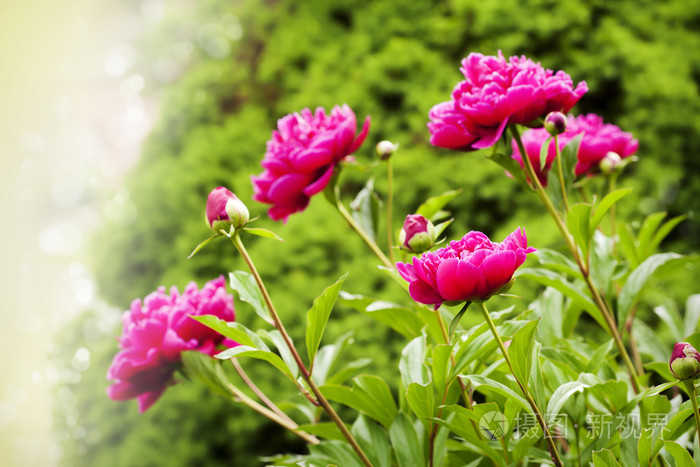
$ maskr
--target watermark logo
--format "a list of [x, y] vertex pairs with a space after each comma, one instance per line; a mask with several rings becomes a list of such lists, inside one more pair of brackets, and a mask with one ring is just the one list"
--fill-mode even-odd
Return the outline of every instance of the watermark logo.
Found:
[[484, 414], [479, 421], [479, 428], [483, 436], [487, 439], [495, 440], [505, 437], [509, 429], [509, 424], [505, 416], [501, 413], [497, 411], [491, 411]]

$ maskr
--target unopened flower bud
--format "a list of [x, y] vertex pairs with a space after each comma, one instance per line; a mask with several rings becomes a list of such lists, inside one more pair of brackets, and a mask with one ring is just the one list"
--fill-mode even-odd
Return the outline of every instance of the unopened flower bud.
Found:
[[237, 229], [245, 225], [249, 220], [249, 212], [245, 204], [234, 195], [231, 191], [224, 187], [218, 187], [211, 191], [207, 199], [206, 212], [207, 221], [210, 228], [217, 233], [223, 230], [229, 230], [231, 226]]
[[381, 160], [385, 160], [389, 159], [398, 148], [399, 145], [386, 140], [379, 142], [376, 146], [376, 151]]
[[547, 115], [545, 119], [544, 126], [548, 133], [553, 136], [559, 135], [565, 132], [567, 127], [567, 117], [561, 112], [552, 112]]
[[675, 343], [670, 362], [670, 369], [674, 376], [681, 380], [694, 379], [700, 374], [700, 354], [691, 344], [683, 342]]
[[602, 173], [609, 174], [614, 172], [621, 162], [622, 160], [621, 156], [615, 152], [609, 151], [604, 158], [600, 161], [599, 167]]
[[432, 247], [436, 239], [436, 231], [434, 225], [427, 219], [423, 216], [418, 214], [411, 214], [406, 217], [404, 224], [399, 236], [399, 241], [402, 248], [414, 253], [421, 253]]

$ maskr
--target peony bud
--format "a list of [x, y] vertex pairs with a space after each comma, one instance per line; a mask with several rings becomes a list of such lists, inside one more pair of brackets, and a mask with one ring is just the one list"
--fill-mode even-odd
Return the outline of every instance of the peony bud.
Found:
[[622, 160], [621, 156], [615, 152], [609, 151], [604, 158], [600, 161], [599, 167], [602, 173], [609, 174], [613, 173], [620, 164]]
[[434, 225], [422, 215], [416, 214], [407, 215], [402, 229], [399, 236], [399, 241], [402, 248], [414, 253], [421, 253], [432, 247], [436, 239], [436, 231]]
[[674, 376], [682, 380], [691, 379], [695, 379], [700, 373], [700, 354], [691, 344], [683, 342], [675, 343], [670, 362], [670, 369]]
[[561, 112], [552, 112], [547, 115], [545, 119], [544, 126], [548, 133], [553, 136], [559, 135], [565, 132], [567, 127], [567, 117]]
[[245, 204], [236, 197], [231, 191], [224, 187], [218, 187], [211, 191], [208, 197], [206, 208], [206, 216], [209, 227], [218, 234], [222, 230], [228, 230], [232, 227], [237, 229], [245, 225], [249, 219], [249, 212]]
[[389, 159], [398, 148], [399, 145], [385, 140], [380, 142], [376, 146], [376, 151], [378, 155], [382, 161]]

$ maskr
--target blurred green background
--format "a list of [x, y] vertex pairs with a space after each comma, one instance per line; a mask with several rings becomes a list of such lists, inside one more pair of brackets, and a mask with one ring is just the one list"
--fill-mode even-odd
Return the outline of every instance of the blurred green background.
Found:
[[[620, 184], [634, 187], [636, 195], [621, 203], [621, 218], [633, 222], [655, 211], [690, 214], [663, 247], [684, 253], [698, 249], [700, 228], [692, 215], [700, 205], [700, 159], [700, 5], [682, 1], [563, 1], [526, 0], [472, 1], [309, 1], [131, 0], [81, 8], [42, 21], [56, 26], [55, 34], [73, 33], [73, 56], [63, 79], [72, 84], [67, 94], [36, 95], [38, 109], [48, 101], [59, 117], [64, 96], [80, 96], [81, 114], [107, 143], [99, 157], [35, 179], [43, 187], [30, 206], [41, 208], [32, 225], [70, 215], [85, 240], [76, 250], [52, 252], [50, 232], [41, 253], [72, 264], [75, 277], [87, 277], [98, 291], [72, 308], [85, 310], [49, 321], [42, 336], [52, 336], [47, 369], [39, 369], [40, 385], [51, 383], [53, 423], [44, 435], [55, 451], [50, 460], [71, 466], [194, 465], [259, 465], [258, 456], [303, 449], [294, 439], [248, 412], [211, 396], [196, 383], [174, 386], [147, 414], [138, 416], [135, 403], [115, 403], [106, 399], [104, 374], [116, 349], [119, 313], [136, 297], [142, 297], [160, 285], [183, 287], [191, 279], [201, 283], [244, 266], [225, 241], [216, 242], [189, 261], [184, 258], [208, 233], [202, 218], [206, 196], [213, 187], [226, 185], [248, 204], [252, 215], [262, 215], [259, 225], [275, 230], [286, 242], [250, 239], [249, 248], [294, 336], [300, 339], [304, 314], [314, 297], [345, 270], [350, 272], [345, 291], [392, 298], [396, 293], [363, 246], [320, 195], [304, 213], [292, 215], [286, 225], [266, 220], [265, 206], [251, 202], [250, 175], [259, 173], [266, 142], [279, 117], [302, 108], [349, 103], [359, 118], [373, 117], [369, 137], [355, 155], [361, 164], [373, 161], [375, 143], [385, 138], [401, 144], [394, 161], [396, 181], [395, 227], [427, 197], [457, 188], [464, 190], [449, 206], [456, 219], [446, 234], [451, 239], [476, 228], [499, 240], [521, 224], [533, 245], [551, 245], [556, 235], [542, 209], [482, 153], [452, 153], [428, 145], [427, 112], [436, 103], [446, 100], [460, 78], [459, 63], [470, 52], [524, 54], [549, 68], [566, 70], [576, 82], [586, 80], [590, 90], [573, 110], [577, 113], [595, 112], [640, 139], [639, 163], [627, 171]], [[328, 340], [355, 329], [355, 355], [374, 355], [370, 370], [390, 378], [396, 369], [397, 335], [366, 317], [339, 306], [329, 327]], [[382, 165], [364, 172], [347, 170], [343, 175], [343, 197], [349, 201], [371, 175], [381, 195], [387, 187]], [[263, 365], [246, 365], [264, 388], [286, 397], [294, 393]], [[679, 303], [700, 290], [688, 273], [673, 290]], [[54, 178], [66, 179], [57, 210], [48, 214], [42, 196], [57, 198]], [[262, 324], [246, 304], [238, 304], [237, 318], [250, 327]], [[86, 188], [65, 204], [78, 170], [88, 164], [80, 180]], [[81, 148], [87, 136], [78, 132], [65, 146]], [[67, 64], [49, 63], [26, 76], [49, 72]], [[28, 51], [8, 62], [15, 68], [25, 67]], [[24, 135], [31, 149], [31, 135], [18, 126], [8, 138]], [[16, 30], [3, 41], [12, 50], [12, 38], [26, 34]], [[82, 58], [83, 74], [75, 70], [75, 54]], [[54, 34], [44, 33], [40, 43], [53, 44]], [[57, 371], [55, 379], [42, 377], [46, 371]], [[25, 80], [19, 80], [25, 93], [32, 93]], [[92, 78], [75, 83], [75, 74]], [[28, 24], [37, 18], [17, 15]], [[18, 163], [2, 174], [11, 177]], [[75, 214], [88, 206], [93, 214]], [[35, 13], [48, 12], [37, 2]], [[58, 232], [72, 239], [72, 230]], [[18, 421], [5, 428], [16, 431]], [[10, 267], [4, 273], [16, 280]]]

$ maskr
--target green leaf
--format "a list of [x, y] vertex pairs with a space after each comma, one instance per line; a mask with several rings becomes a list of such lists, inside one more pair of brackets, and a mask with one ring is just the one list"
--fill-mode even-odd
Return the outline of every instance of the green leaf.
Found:
[[537, 441], [541, 439], [542, 435], [542, 429], [539, 424], [535, 424], [529, 428], [516, 443], [513, 449], [513, 459], [521, 459], [528, 455], [528, 452]]
[[641, 260], [640, 259], [633, 233], [630, 225], [626, 223], [618, 222], [616, 231], [618, 235], [619, 244], [626, 258], [629, 262], [631, 268], [636, 268], [639, 264]]
[[275, 324], [264, 301], [254, 277], [249, 273], [242, 271], [234, 271], [229, 274], [230, 286], [233, 290], [237, 292], [240, 299], [245, 302], [250, 304], [253, 308], [257, 315], [270, 324]]
[[592, 236], [594, 231], [598, 228], [605, 215], [618, 201], [632, 192], [632, 188], [626, 188], [614, 191], [606, 195], [595, 207], [593, 215], [590, 224], [590, 236]]
[[471, 383], [475, 389], [487, 395], [493, 393], [500, 395], [517, 403], [527, 412], [532, 413], [532, 409], [526, 400], [521, 396], [515, 393], [513, 390], [499, 382], [480, 375], [460, 375], [461, 378]]
[[652, 450], [653, 428], [642, 428], [638, 442], [637, 449], [638, 458], [640, 466], [650, 466], [653, 459], [656, 455], [652, 456]]
[[418, 207], [415, 213], [420, 215], [432, 221], [435, 217], [442, 209], [450, 201], [462, 191], [461, 189], [455, 190], [448, 191], [436, 196], [430, 197]]
[[500, 153], [494, 153], [487, 157], [487, 158], [498, 164], [504, 169], [518, 182], [529, 191], [533, 189], [528, 185], [524, 170], [520, 163], [510, 156]]
[[236, 358], [244, 356], [266, 361], [275, 367], [292, 381], [295, 382], [295, 379], [291, 371], [284, 361], [277, 355], [268, 350], [262, 350], [243, 345], [240, 345], [226, 350], [215, 355], [216, 358], [224, 360], [231, 358]]
[[390, 427], [389, 434], [391, 442], [399, 467], [426, 467], [425, 455], [423, 451], [423, 445], [415, 429], [408, 416], [401, 412], [396, 417]]
[[528, 386], [528, 380], [531, 367], [530, 365], [535, 332], [540, 319], [530, 321], [522, 328], [516, 332], [512, 338], [511, 343], [508, 349], [508, 354], [510, 358], [515, 376], [526, 389]]
[[406, 399], [409, 406], [420, 419], [428, 419], [433, 417], [435, 405], [435, 401], [433, 385], [429, 382], [422, 384], [414, 382], [408, 385], [406, 392]]
[[426, 323], [418, 316], [417, 316], [412, 308], [404, 307], [390, 302], [380, 301], [376, 301], [369, 304], [362, 311], [374, 319], [388, 326], [405, 337], [412, 339], [420, 335], [422, 329]]
[[467, 301], [450, 323], [448, 333], [448, 335], [451, 339], [458, 324], [472, 302]]
[[309, 445], [309, 451], [313, 457], [319, 457], [322, 464], [329, 465], [333, 465], [345, 467], [364, 467], [363, 464], [347, 442], [343, 442], [331, 440], [315, 445]]
[[425, 363], [426, 347], [426, 337], [423, 335], [414, 339], [407, 344], [402, 351], [399, 363], [399, 369], [404, 387], [408, 387], [412, 383], [416, 382], [420, 384], [425, 384], [430, 382], [430, 378], [428, 368]]
[[299, 425], [298, 430], [306, 432], [326, 439], [333, 440], [346, 441], [345, 437], [338, 427], [334, 422], [322, 422], [320, 423]]
[[542, 145], [540, 149], [539, 160], [540, 171], [543, 171], [546, 165], [550, 146], [552, 145], [553, 141], [553, 137], [548, 137]]
[[620, 464], [615, 457], [611, 451], [607, 449], [603, 449], [599, 451], [594, 451], [592, 456], [594, 467], [613, 467], [620, 466]]
[[453, 345], [444, 344], [440, 344], [433, 347], [432, 358], [432, 377], [438, 394], [442, 394], [444, 393], [448, 383], [448, 376], [450, 372], [450, 357], [453, 349]]
[[575, 242], [581, 250], [582, 256], [584, 259], [588, 258], [588, 253], [592, 236], [590, 226], [591, 214], [592, 208], [590, 204], [582, 203], [577, 203], [570, 207], [569, 211], [566, 218], [566, 225], [573, 237]]
[[212, 240], [218, 236], [219, 235], [215, 234], [210, 237], [204, 240], [196, 246], [192, 252], [188, 255], [187, 259], [191, 258], [205, 246]]
[[628, 315], [632, 307], [640, 298], [654, 272], [661, 266], [673, 260], [683, 257], [675, 253], [663, 253], [654, 255], [646, 259], [630, 274], [621, 291], [618, 301], [618, 322], [620, 327], [624, 326]]
[[181, 354], [184, 368], [188, 376], [198, 379], [213, 391], [228, 398], [231, 394], [228, 388], [230, 384], [220, 364], [214, 359], [198, 351], [186, 351]]
[[351, 432], [358, 443], [369, 459], [373, 466], [382, 467], [389, 467], [391, 463], [391, 452], [387, 432], [372, 421], [368, 420], [364, 415], [359, 415], [352, 427]]
[[535, 257], [541, 265], [555, 271], [562, 272], [574, 277], [583, 280], [583, 277], [580, 272], [576, 263], [561, 253], [557, 251], [544, 248], [539, 248], [534, 254]]
[[255, 235], [261, 237], [273, 239], [281, 242], [285, 241], [275, 233], [267, 229], [261, 228], [246, 228], [241, 229], [250, 234]]
[[591, 299], [575, 288], [563, 277], [551, 271], [537, 268], [524, 268], [516, 271], [515, 277], [531, 279], [539, 283], [556, 289], [572, 300], [575, 304], [584, 310], [600, 324], [605, 329], [607, 329], [607, 324], [601, 312]]
[[254, 348], [269, 351], [269, 349], [256, 333], [237, 322], [227, 322], [213, 315], [202, 315], [200, 316], [192, 316], [192, 318], [206, 326], [218, 332], [224, 336], [235, 341], [240, 344]]
[[643, 253], [645, 257], [651, 255], [658, 248], [661, 243], [676, 226], [681, 222], [689, 217], [686, 215], [679, 215], [669, 220], [662, 225], [656, 232], [653, 236], [651, 240], [647, 243], [646, 247]]
[[388, 428], [391, 424], [396, 415], [397, 411], [396, 404], [388, 386], [381, 378], [370, 375], [364, 375], [356, 377], [352, 389], [348, 387], [335, 384], [327, 384], [320, 387], [321, 391], [326, 398], [352, 408], [372, 418]]
[[[559, 156], [562, 166], [563, 183], [567, 194], [569, 193], [575, 178], [575, 166], [577, 162], [577, 156], [581, 140], [583, 135], [579, 135], [573, 139], [566, 145], [562, 149]], [[559, 209], [563, 208], [563, 198], [561, 184], [562, 183], [559, 177], [557, 163], [556, 159], [552, 166], [547, 179], [547, 185], [546, 190], [555, 206]], [[557, 138], [557, 144], [559, 143]]]
[[306, 338], [306, 344], [308, 357], [312, 368], [315, 356], [332, 309], [336, 301], [339, 292], [347, 276], [346, 272], [340, 279], [330, 286], [326, 288], [320, 296], [315, 299], [311, 308], [307, 313]]
[[645, 258], [643, 251], [647, 250], [653, 236], [661, 224], [667, 213], [663, 211], [659, 212], [653, 213], [648, 216], [644, 220], [637, 236], [638, 246], [641, 258]]
[[296, 379], [299, 375], [299, 368], [293, 355], [286, 342], [279, 331], [275, 330], [268, 332], [263, 330], [257, 331], [267, 337], [276, 347], [280, 355]]
[[675, 461], [677, 466], [682, 467], [689, 467], [695, 465], [692, 457], [688, 451], [676, 442], [672, 441], [664, 441], [664, 446], [671, 455]]
[[559, 386], [552, 395], [547, 406], [546, 415], [548, 419], [548, 424], [553, 424], [557, 419], [562, 407], [570, 398], [574, 393], [582, 392], [586, 385], [579, 381], [571, 381]]
[[380, 201], [374, 189], [374, 179], [370, 178], [363, 189], [358, 193], [354, 200], [349, 204], [352, 211], [352, 216], [368, 236], [374, 241], [376, 241], [376, 229], [378, 224], [378, 220], [380, 207]]

